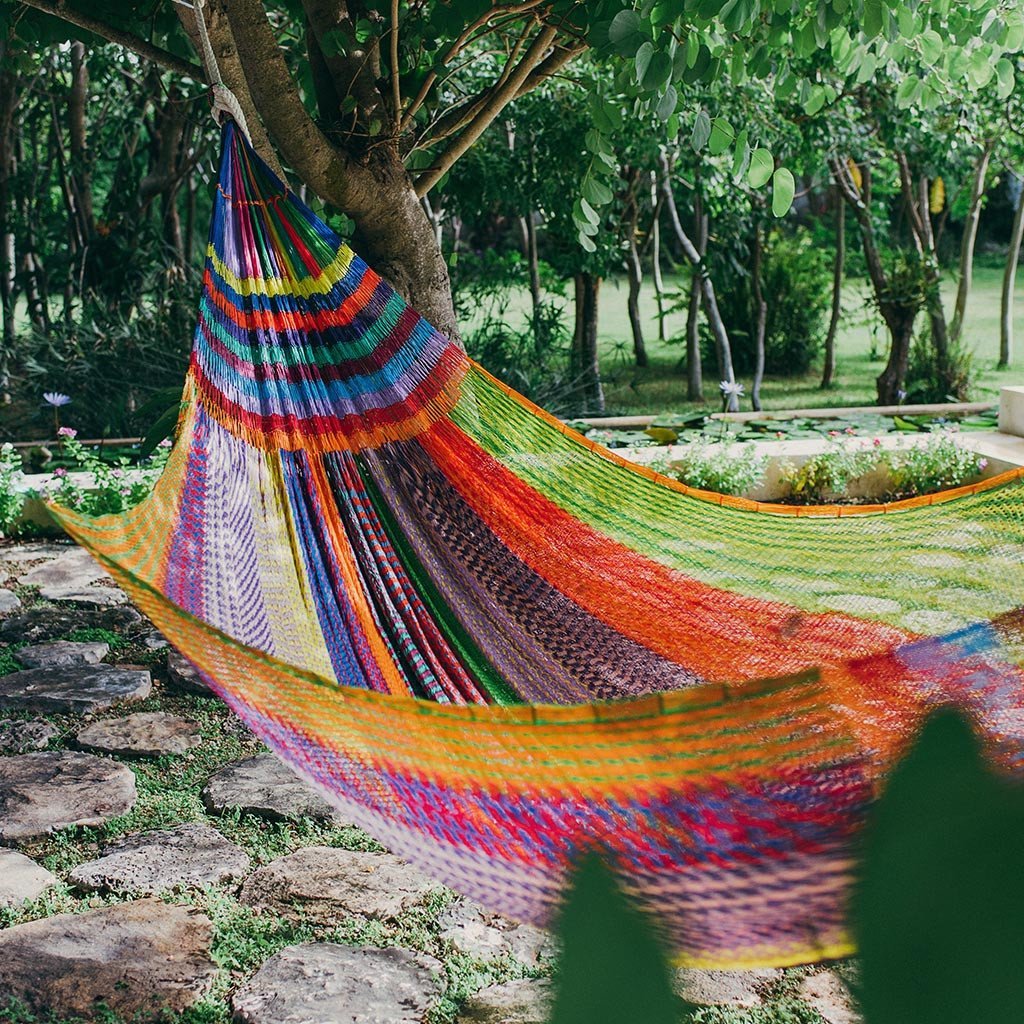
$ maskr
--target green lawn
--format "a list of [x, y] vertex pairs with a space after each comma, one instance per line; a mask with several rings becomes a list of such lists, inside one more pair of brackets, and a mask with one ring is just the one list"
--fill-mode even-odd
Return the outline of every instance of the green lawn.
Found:
[[[624, 279], [606, 281], [602, 287], [599, 318], [602, 369], [608, 413], [654, 413], [695, 407], [685, 399], [686, 385], [683, 345], [657, 342], [656, 306], [652, 287], [646, 281], [641, 298], [641, 312], [649, 326], [645, 332], [651, 365], [642, 371], [634, 365], [626, 303], [627, 287]], [[838, 336], [836, 386], [823, 392], [820, 388], [820, 363], [806, 376], [793, 378], [767, 377], [762, 388], [762, 404], [769, 409], [867, 405], [875, 403], [875, 379], [882, 369], [887, 353], [887, 334], [876, 312], [866, 305], [866, 282], [850, 280], [844, 293], [845, 317]], [[1015, 329], [1019, 356], [1017, 368], [997, 371], [995, 365], [998, 353], [1001, 269], [983, 267], [977, 268], [965, 328], [965, 340], [973, 355], [974, 379], [971, 400], [996, 400], [1000, 385], [1024, 383], [1024, 271], [1018, 277], [1015, 301]], [[713, 366], [705, 366], [705, 393], [709, 403], [718, 406], [718, 377]], [[509, 319], [514, 322], [516, 310], [526, 311], [529, 299], [526, 292], [509, 296]], [[671, 314], [667, 324], [667, 336], [683, 334], [686, 313]], [[944, 292], [951, 309], [956, 283], [950, 274]], [[681, 279], [668, 279], [666, 288], [679, 288]], [[567, 321], [571, 315], [571, 303], [565, 299]], [[872, 335], [877, 356], [871, 359]], [[743, 380], [749, 393], [750, 379]]]

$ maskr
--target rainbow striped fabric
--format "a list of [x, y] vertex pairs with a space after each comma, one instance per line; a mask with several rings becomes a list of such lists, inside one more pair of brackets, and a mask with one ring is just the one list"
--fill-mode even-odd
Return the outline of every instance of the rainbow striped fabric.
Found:
[[950, 702], [972, 713], [997, 762], [1017, 766], [1024, 737], [1024, 493], [1016, 473], [925, 500], [868, 508], [777, 508], [688, 490], [583, 439], [491, 378], [411, 309], [277, 179], [229, 125], [226, 136], [193, 354], [177, 441], [165, 474], [147, 502], [123, 516], [89, 519], [55, 508], [67, 531], [92, 552], [257, 735], [360, 825], [443, 882], [512, 917], [543, 924], [556, 912], [568, 865], [581, 848], [600, 844], [639, 901], [655, 914], [684, 963], [724, 967], [792, 964], [849, 953], [845, 907], [860, 826], [887, 769], [930, 706]]

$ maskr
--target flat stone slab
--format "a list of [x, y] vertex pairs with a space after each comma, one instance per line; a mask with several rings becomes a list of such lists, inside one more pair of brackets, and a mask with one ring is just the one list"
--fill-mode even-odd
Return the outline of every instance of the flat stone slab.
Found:
[[151, 757], [182, 754], [202, 744], [200, 729], [196, 722], [166, 712], [138, 712], [121, 718], [106, 719], [92, 723], [77, 733], [76, 744], [84, 750], [130, 757]]
[[311, 943], [287, 947], [268, 959], [254, 976], [234, 993], [231, 1004], [235, 1020], [249, 1024], [421, 1024], [442, 995], [441, 964], [428, 955], [403, 949], [354, 948], [330, 943]]
[[0, 614], [7, 614], [21, 609], [21, 600], [15, 593], [5, 588], [0, 588]]
[[482, 960], [494, 959], [509, 953], [522, 963], [534, 966], [542, 957], [551, 958], [557, 954], [557, 944], [553, 936], [541, 929], [511, 921], [499, 915], [490, 913], [469, 900], [459, 899], [444, 909], [438, 917], [441, 938], [450, 942], [456, 950]]
[[817, 1011], [828, 1024], [861, 1024], [862, 1019], [857, 1009], [848, 987], [838, 975], [831, 970], [805, 977], [801, 981], [798, 993], [801, 999]]
[[43, 719], [20, 720], [15, 719], [0, 720], [0, 755], [18, 754], [27, 753], [45, 748], [51, 739], [56, 736], [58, 731], [55, 726]]
[[209, 952], [213, 929], [210, 920], [197, 910], [149, 899], [109, 906], [79, 914], [65, 914], [39, 920], [0, 931], [0, 991], [28, 1005], [30, 1009], [56, 1017], [93, 1016], [99, 1003], [126, 1020], [153, 1019], [163, 1011], [182, 1012], [203, 996], [217, 971]]
[[676, 971], [674, 978], [674, 987], [678, 994], [691, 1003], [701, 1006], [732, 1006], [744, 1008], [753, 1008], [763, 1005], [762, 992], [764, 988], [782, 977], [783, 971], [775, 969], [732, 970], [696, 969], [684, 968]]
[[477, 992], [467, 1000], [457, 1018], [457, 1024], [544, 1024], [548, 1021], [553, 999], [553, 989], [548, 981], [525, 978], [487, 987]]
[[0, 564], [21, 565], [30, 562], [56, 558], [73, 550], [75, 545], [68, 543], [61, 543], [49, 541], [25, 541], [9, 547], [4, 546], [0, 552]]
[[72, 870], [68, 877], [70, 883], [85, 890], [138, 895], [155, 895], [160, 892], [195, 888], [234, 881], [244, 876], [250, 867], [250, 859], [243, 850], [223, 837], [213, 827], [197, 824], [186, 824], [167, 830], [152, 831], [130, 835], [107, 847], [99, 859], [82, 864]]
[[[188, 659], [174, 649], [168, 652], [167, 661], [168, 683], [170, 690], [184, 693], [204, 695], [210, 695], [211, 691], [202, 678], [199, 672]], [[166, 640], [162, 643], [166, 647]]]
[[122, 632], [138, 631], [143, 620], [138, 611], [129, 606], [103, 609], [88, 609], [68, 607], [52, 608], [35, 608], [10, 617], [0, 622], [0, 641], [36, 644], [58, 639], [79, 629], [104, 629], [115, 633]]
[[29, 669], [0, 677], [0, 710], [10, 710], [49, 713], [65, 712], [83, 714], [104, 710], [120, 703], [141, 700], [149, 696], [152, 683], [150, 673], [144, 669], [129, 669], [100, 665], [53, 669], [49, 668]]
[[264, 753], [227, 766], [211, 776], [202, 792], [202, 800], [207, 809], [214, 813], [223, 813], [236, 809], [273, 820], [295, 820], [306, 816], [321, 820], [340, 820], [340, 815], [332, 805], [302, 780], [282, 761], [273, 753]]
[[40, 591], [41, 596], [48, 600], [64, 604], [83, 606], [87, 608], [110, 608], [128, 605], [127, 593], [115, 586], [97, 586], [88, 587], [44, 588]]
[[126, 813], [134, 804], [137, 796], [134, 773], [122, 764], [86, 753], [61, 751], [24, 754], [0, 759], [0, 844], [40, 837], [67, 826], [99, 826], [111, 818]]
[[268, 910], [292, 919], [302, 918], [325, 923], [336, 923], [343, 918], [355, 916], [381, 920], [393, 920], [405, 910], [419, 903], [436, 884], [416, 870], [390, 854], [352, 851], [329, 847], [305, 847], [257, 869], [243, 884], [239, 900], [260, 910]]
[[18, 582], [23, 585], [38, 587], [43, 596], [48, 596], [43, 592], [47, 590], [78, 588], [85, 587], [105, 577], [106, 573], [85, 549], [77, 546], [65, 550], [56, 557], [39, 564], [18, 577]]
[[110, 649], [108, 643], [100, 642], [54, 641], [18, 649], [15, 656], [19, 662], [27, 668], [61, 668], [99, 664], [107, 655]]
[[11, 908], [19, 907], [26, 901], [35, 899], [59, 881], [57, 877], [37, 863], [21, 853], [8, 849], [0, 848], [0, 907]]

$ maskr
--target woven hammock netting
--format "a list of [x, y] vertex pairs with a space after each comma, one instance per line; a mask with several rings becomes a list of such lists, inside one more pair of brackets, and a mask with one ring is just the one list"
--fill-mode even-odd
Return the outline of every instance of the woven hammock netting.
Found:
[[931, 707], [951, 703], [971, 716], [994, 763], [1013, 771], [1024, 740], [1024, 489], [1017, 473], [930, 498], [876, 507], [789, 509], [693, 491], [585, 440], [492, 378], [417, 314], [276, 178], [231, 125], [227, 126], [194, 344], [177, 437], [166, 471], [148, 501], [124, 514], [91, 519], [55, 508], [61, 525], [97, 558], [255, 734], [357, 824], [440, 881], [513, 918], [545, 925], [556, 915], [573, 858], [595, 844], [607, 854], [628, 890], [657, 920], [682, 963], [719, 967], [786, 965], [851, 953], [846, 909], [863, 821], [889, 770]]

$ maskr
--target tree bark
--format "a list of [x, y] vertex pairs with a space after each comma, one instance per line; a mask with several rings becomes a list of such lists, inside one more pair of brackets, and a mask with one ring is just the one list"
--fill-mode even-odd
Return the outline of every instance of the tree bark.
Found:
[[836, 239], [833, 266], [833, 282], [830, 320], [824, 347], [824, 360], [821, 389], [828, 389], [833, 385], [836, 368], [836, 339], [842, 312], [842, 288], [844, 273], [846, 250], [845, 222], [846, 214], [843, 199], [838, 185], [834, 183], [832, 187], [834, 210]]
[[986, 140], [981, 154], [975, 165], [967, 215], [961, 240], [959, 267], [959, 280], [954, 312], [949, 333], [953, 343], [959, 341], [962, 333], [967, 304], [972, 284], [973, 261], [987, 174], [994, 143], [990, 140]]
[[11, 181], [14, 169], [14, 151], [15, 116], [19, 98], [17, 76], [14, 64], [9, 58], [8, 42], [0, 35], [0, 306], [2, 310], [2, 338], [0, 342], [0, 399], [4, 404], [10, 401], [9, 386], [10, 357], [13, 350], [16, 330], [15, 313], [17, 256], [14, 231], [15, 220], [11, 190]]
[[651, 203], [652, 215], [649, 235], [651, 254], [652, 280], [656, 297], [658, 329], [658, 340], [662, 342], [666, 341], [666, 319], [664, 282], [661, 263], [660, 217], [662, 201], [658, 194], [656, 172], [651, 172]]
[[876, 380], [877, 400], [880, 405], [898, 404], [905, 381], [914, 326], [919, 308], [917, 300], [896, 295], [891, 287], [883, 265], [875, 234], [871, 215], [872, 177], [870, 164], [861, 167], [862, 185], [858, 188], [844, 160], [834, 156], [830, 161], [834, 181], [853, 212], [859, 228], [866, 265], [877, 305], [890, 335], [890, 350], [886, 366]]
[[755, 229], [753, 243], [753, 295], [755, 307], [755, 367], [751, 391], [752, 408], [756, 411], [761, 411], [760, 391], [765, 371], [765, 343], [767, 304], [764, 298], [761, 279], [762, 274], [763, 248], [762, 230], [759, 222], [755, 220]]
[[1017, 196], [1010, 241], [1007, 254], [1002, 286], [1000, 328], [1000, 344], [998, 364], [1000, 368], [1010, 367], [1013, 360], [1014, 339], [1013, 320], [1014, 294], [1018, 264], [1024, 232], [1024, 187], [1018, 175], [1017, 186]]
[[626, 261], [628, 281], [627, 309], [631, 327], [636, 366], [643, 368], [648, 367], [648, 359], [643, 334], [643, 327], [639, 307], [639, 303], [643, 277], [640, 256], [636, 238], [639, 227], [639, 212], [635, 194], [631, 192], [630, 211], [626, 224], [627, 234], [627, 257]]
[[534, 219], [534, 212], [532, 211], [526, 215], [518, 218], [521, 239], [527, 266], [533, 316], [537, 316], [542, 300], [536, 226]]
[[597, 337], [598, 321], [598, 303], [601, 278], [589, 272], [580, 272], [575, 275], [575, 323], [570, 370], [576, 393], [585, 413], [602, 414], [605, 410], [605, 402], [600, 374]]
[[[728, 334], [718, 306], [714, 288], [705, 260], [683, 228], [678, 213], [671, 184], [670, 167], [666, 156], [661, 157], [662, 166], [661, 187], [665, 206], [676, 237], [685, 256], [692, 266], [700, 288], [706, 315], [715, 340], [721, 379], [725, 384], [735, 385], [735, 377]], [[739, 411], [738, 395], [729, 392], [726, 411]]]

